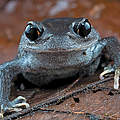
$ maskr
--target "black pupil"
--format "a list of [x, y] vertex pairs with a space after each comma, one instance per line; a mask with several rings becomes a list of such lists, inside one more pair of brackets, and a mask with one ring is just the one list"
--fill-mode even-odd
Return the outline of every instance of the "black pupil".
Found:
[[91, 26], [88, 20], [85, 20], [85, 21], [81, 23], [75, 24], [73, 29], [75, 30], [73, 31], [83, 37], [87, 36], [91, 31]]
[[26, 28], [25, 33], [28, 38], [32, 41], [36, 40], [38, 37], [38, 28], [34, 27], [36, 26], [28, 25]]

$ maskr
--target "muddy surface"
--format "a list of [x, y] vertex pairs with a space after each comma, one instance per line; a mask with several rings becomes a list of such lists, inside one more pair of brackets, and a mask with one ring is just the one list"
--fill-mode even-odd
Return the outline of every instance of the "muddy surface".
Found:
[[[26, 0], [1, 0], [0, 3], [0, 59], [0, 63], [3, 63], [12, 59], [16, 56], [17, 52], [17, 48], [19, 43], [20, 37], [25, 28], [26, 23], [30, 20], [36, 20], [40, 21], [46, 18], [63, 17], [85, 17], [89, 18], [91, 22], [99, 32], [102, 37], [109, 36], [115, 36], [120, 40], [120, 0], [99, 0], [101, 1], [95, 0], [58, 0], [54, 1], [44, 0], [46, 1], [40, 0], [30, 0], [32, 1]], [[104, 90], [103, 89], [95, 91], [91, 90], [87, 92], [78, 94], [79, 95], [70, 98], [66, 100], [62, 103], [58, 105], [53, 105], [44, 109], [48, 109], [52, 111], [40, 111], [32, 113], [25, 117], [21, 118], [21, 120], [40, 120], [38, 119], [45, 120], [73, 120], [86, 119], [84, 120], [94, 119], [93, 116], [97, 116], [97, 118], [108, 119], [115, 120], [120, 119], [120, 96], [119, 92], [115, 93], [110, 91], [111, 88], [113, 88], [113, 81], [111, 81], [98, 86], [104, 88], [109, 88]], [[44, 100], [52, 96], [59, 95], [61, 90], [68, 86], [65, 86], [58, 89], [47, 90], [41, 89], [43, 90], [33, 89], [25, 89], [25, 91], [20, 91], [15, 94], [15, 90], [13, 90], [13, 95], [14, 97], [20, 94], [26, 97], [31, 105], [32, 106], [39, 103]], [[76, 85], [72, 88], [68, 92], [81, 88], [92, 82], [98, 81], [99, 79], [97, 75], [96, 78], [90, 77], [79, 84]]]

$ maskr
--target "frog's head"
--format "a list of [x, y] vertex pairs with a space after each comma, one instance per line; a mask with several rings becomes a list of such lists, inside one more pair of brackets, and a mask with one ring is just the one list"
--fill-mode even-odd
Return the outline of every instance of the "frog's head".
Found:
[[66, 52], [76, 50], [84, 50], [86, 49], [93, 44], [98, 41], [99, 38], [100, 40], [100, 36], [99, 35], [90, 23], [87, 18], [58, 18], [54, 19], [47, 19], [41, 22], [36, 22], [32, 21], [28, 22], [24, 32], [21, 39], [20, 46], [25, 50], [42, 53], [45, 52]]

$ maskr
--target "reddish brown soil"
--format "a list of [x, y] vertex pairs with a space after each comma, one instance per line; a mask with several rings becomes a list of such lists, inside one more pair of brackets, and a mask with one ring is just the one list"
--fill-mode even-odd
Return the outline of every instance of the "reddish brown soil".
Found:
[[[54, 1], [44, 0], [20, 0], [18, 1], [6, 0], [2, 1], [2, 0], [0, 2], [0, 59], [0, 63], [4, 63], [6, 61], [13, 59], [17, 53], [18, 44], [19, 44], [20, 37], [25, 28], [26, 23], [30, 20], [42, 20], [46, 18], [63, 17], [85, 17], [89, 18], [91, 22], [100, 33], [101, 37], [110, 36], [116, 36], [119, 40], [120, 38], [120, 1], [118, 0], [67, 0], [63, 1], [59, 0]], [[95, 92], [91, 91], [86, 93], [78, 94], [75, 98], [79, 99], [79, 103], [76, 103], [72, 97], [66, 100], [62, 103], [58, 105], [54, 105], [47, 108], [56, 110], [53, 112], [36, 112], [33, 114], [20, 119], [23, 120], [81, 120], [89, 120], [89, 118], [84, 116], [80, 116], [79, 113], [82, 112], [94, 114], [103, 118], [108, 117], [112, 120], [120, 120], [120, 93], [114, 94], [109, 94], [109, 90], [103, 90]], [[56, 93], [56, 90], [52, 90], [48, 91], [40, 90], [34, 97], [29, 100], [29, 102], [32, 106], [38, 103], [44, 99], [48, 98]], [[28, 98], [32, 93], [33, 89], [19, 92], [18, 94], [22, 94]], [[104, 87], [113, 88], [113, 80], [112, 82], [107, 82], [100, 87]], [[70, 91], [77, 89], [83, 85], [84, 86], [88, 84], [83, 82], [83, 84], [71, 89]], [[69, 111], [77, 114], [70, 114], [62, 113], [61, 111]], [[87, 79], [92, 80], [92, 76]], [[95, 79], [99, 80], [98, 78]], [[55, 111], [60, 111], [56, 112]]]

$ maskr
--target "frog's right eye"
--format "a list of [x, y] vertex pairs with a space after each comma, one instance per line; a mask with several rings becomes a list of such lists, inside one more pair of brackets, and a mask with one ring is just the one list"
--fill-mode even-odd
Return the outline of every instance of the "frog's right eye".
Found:
[[31, 25], [33, 24], [28, 24], [25, 30], [25, 34], [29, 40], [30, 38], [31, 41], [35, 41], [38, 37], [42, 35], [43, 31], [44, 30], [40, 31], [39, 30], [36, 26]]

